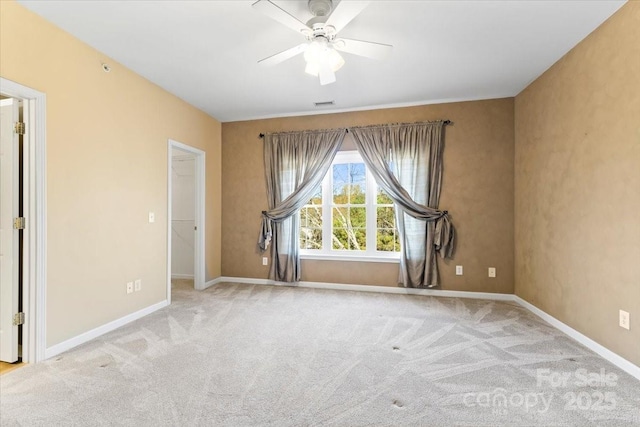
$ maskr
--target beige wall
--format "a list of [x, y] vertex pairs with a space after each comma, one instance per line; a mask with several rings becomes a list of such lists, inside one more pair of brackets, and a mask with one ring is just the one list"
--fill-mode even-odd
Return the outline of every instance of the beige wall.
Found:
[[[47, 345], [51, 346], [101, 325], [166, 299], [167, 195], [167, 140], [170, 138], [207, 151], [207, 190], [206, 244], [207, 276], [212, 278], [220, 275], [221, 124], [215, 120], [137, 75], [13, 2], [2, 0], [0, 4], [0, 76], [46, 93], [47, 99], [47, 331]], [[127, 295], [124, 283], [139, 278], [143, 280], [143, 291]], [[101, 62], [108, 62], [113, 70], [108, 74], [101, 70]], [[148, 211], [155, 211], [156, 223], [147, 223]]]
[[[640, 2], [630, 2], [516, 97], [515, 106], [516, 152], [515, 167], [516, 294], [548, 313], [636, 364], [640, 364]], [[631, 330], [627, 331], [618, 326], [618, 309], [630, 312]]]
[[[262, 141], [257, 135], [262, 132], [344, 127], [358, 125], [449, 119], [455, 123], [446, 128], [444, 164], [444, 180], [440, 207], [450, 212], [458, 233], [458, 245], [454, 261], [441, 262], [442, 289], [513, 293], [513, 107], [513, 98], [404, 108], [227, 123], [222, 124], [223, 188], [223, 240], [222, 276], [261, 278], [268, 278], [268, 268], [261, 265], [261, 255], [256, 246], [260, 223], [260, 212], [267, 207], [264, 175]], [[302, 280], [338, 283], [397, 286], [398, 264], [318, 261], [303, 260], [302, 265]], [[465, 276], [455, 276], [455, 264], [463, 264]], [[497, 267], [497, 278], [488, 278], [487, 267]]]

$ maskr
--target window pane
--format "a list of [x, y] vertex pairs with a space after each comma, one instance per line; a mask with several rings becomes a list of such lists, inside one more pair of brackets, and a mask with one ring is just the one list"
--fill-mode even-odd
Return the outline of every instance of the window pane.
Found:
[[362, 251], [366, 250], [366, 230], [363, 228], [334, 228], [333, 231], [332, 244], [332, 248], [336, 250], [341, 250]]
[[333, 228], [347, 228], [349, 223], [349, 207], [341, 207], [339, 208], [333, 208], [332, 216], [332, 220]]
[[350, 226], [357, 228], [366, 228], [366, 208], [362, 207], [353, 207], [349, 209], [350, 215], [349, 217], [350, 221]]
[[322, 187], [320, 186], [315, 194], [314, 194], [309, 202], [309, 204], [316, 205], [321, 205], [322, 203]]
[[300, 234], [300, 249], [315, 249], [317, 250], [322, 249], [322, 229], [311, 228], [307, 227], [301, 227]]
[[333, 208], [332, 213], [332, 231], [333, 235], [332, 240], [332, 249], [345, 250], [349, 249], [348, 235], [347, 233], [349, 213], [349, 208], [345, 207]]
[[306, 225], [313, 228], [322, 228], [322, 208], [318, 206], [312, 205], [314, 206], [308, 206], [302, 209], [306, 212], [305, 216], [307, 221]]
[[351, 186], [350, 197], [350, 204], [364, 204], [366, 196], [366, 169], [364, 163], [353, 163], [349, 165], [350, 167], [350, 182]]
[[333, 185], [333, 200], [334, 204], [364, 204], [366, 197], [366, 169], [364, 163], [346, 163], [342, 164], [335, 164], [332, 171]]
[[338, 228], [333, 228], [332, 245], [333, 250], [348, 250], [349, 246], [346, 229]]
[[333, 217], [332, 215], [333, 227], [332, 248], [339, 250], [366, 250], [366, 208], [360, 208], [340, 207], [338, 208], [333, 208]]
[[378, 187], [377, 196], [377, 204], [393, 204], [393, 201], [388, 195], [382, 188]]
[[347, 207], [341, 207], [337, 208], [333, 208], [333, 229], [342, 229], [349, 230], [357, 228], [366, 228], [366, 208], [362, 207], [353, 208]]
[[395, 216], [393, 207], [377, 207], [377, 228], [395, 228]]
[[322, 209], [320, 206], [312, 205], [307, 205], [300, 209], [300, 249], [322, 249]]
[[351, 249], [354, 250], [359, 250], [363, 251], [366, 250], [366, 229], [362, 229], [358, 228], [360, 229], [354, 229], [355, 239], [355, 241], [351, 240]]
[[393, 252], [400, 252], [400, 247], [399, 238], [396, 229], [377, 229], [376, 240], [376, 248], [378, 251]]
[[333, 200], [334, 204], [349, 204], [348, 194], [349, 196], [349, 164], [334, 164], [332, 173], [333, 183]]

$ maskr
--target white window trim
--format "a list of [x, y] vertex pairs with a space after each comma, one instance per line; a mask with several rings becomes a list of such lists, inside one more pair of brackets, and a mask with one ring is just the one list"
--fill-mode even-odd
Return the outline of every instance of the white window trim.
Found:
[[[346, 251], [334, 250], [331, 245], [332, 239], [332, 228], [323, 226], [322, 234], [323, 250], [309, 249], [300, 249], [300, 259], [339, 261], [374, 262], [400, 263], [400, 252], [388, 252], [369, 249], [365, 251]], [[362, 163], [363, 159], [358, 151], [344, 151], [338, 152], [322, 183], [322, 218], [323, 224], [332, 224], [332, 175], [333, 165], [337, 163]], [[374, 178], [367, 167], [366, 169], [366, 201], [367, 215], [366, 219], [367, 227], [367, 248], [376, 248], [376, 215], [377, 185]]]
[[[398, 252], [388, 253], [391, 254], [387, 256], [381, 255], [361, 255], [339, 254], [311, 253], [316, 251], [312, 249], [300, 249], [300, 258], [306, 260], [340, 261], [357, 262], [366, 262], [389, 263], [400, 263], [400, 253]], [[384, 252], [378, 252], [381, 254]]]

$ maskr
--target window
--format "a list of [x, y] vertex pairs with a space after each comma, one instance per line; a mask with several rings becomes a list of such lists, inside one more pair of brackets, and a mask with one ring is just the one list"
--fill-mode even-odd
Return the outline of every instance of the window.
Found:
[[323, 182], [322, 187], [300, 211], [300, 239], [301, 257], [306, 258], [323, 258], [347, 260], [352, 259], [383, 261], [395, 261], [399, 258], [400, 244], [396, 228], [394, 206], [389, 196], [377, 186], [374, 179], [367, 169], [358, 151], [338, 152]]

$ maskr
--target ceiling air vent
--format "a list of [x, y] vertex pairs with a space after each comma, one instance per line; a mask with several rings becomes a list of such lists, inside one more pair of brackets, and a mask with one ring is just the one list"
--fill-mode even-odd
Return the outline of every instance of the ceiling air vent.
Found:
[[333, 101], [314, 102], [315, 107], [321, 107], [330, 106], [335, 104], [335, 101], [331, 100]]

